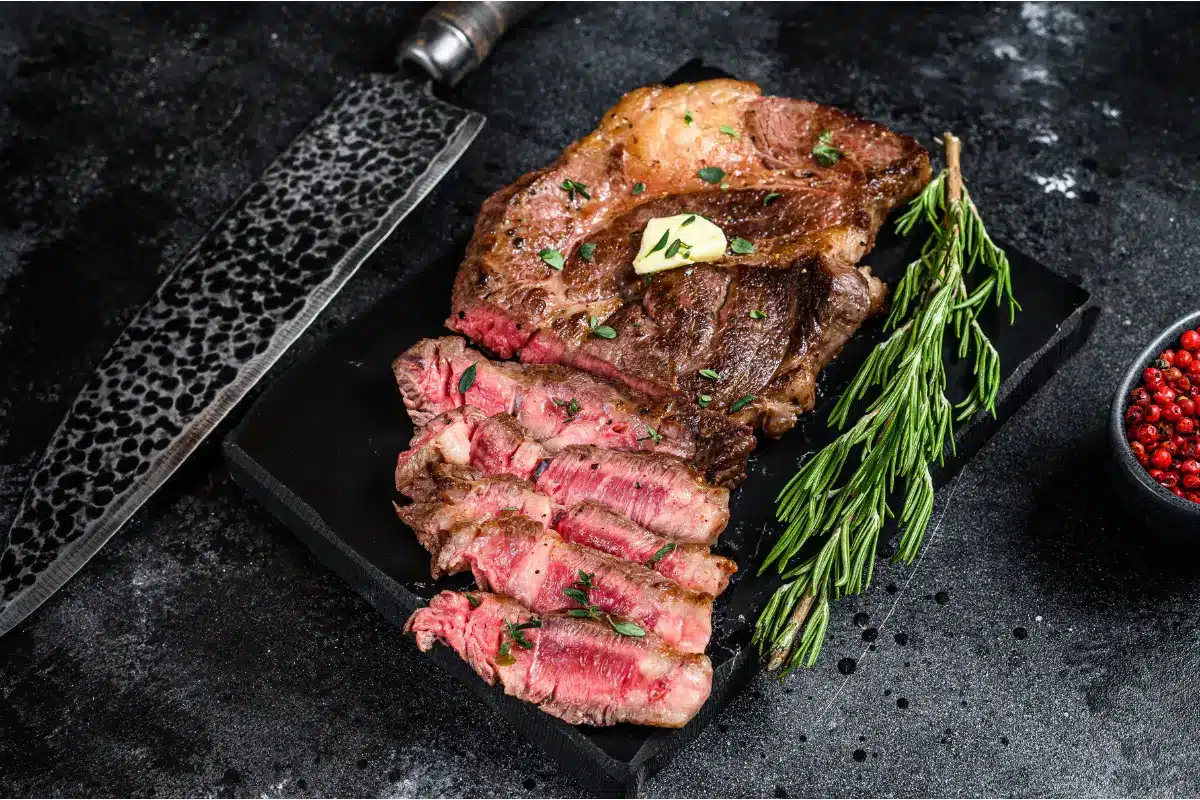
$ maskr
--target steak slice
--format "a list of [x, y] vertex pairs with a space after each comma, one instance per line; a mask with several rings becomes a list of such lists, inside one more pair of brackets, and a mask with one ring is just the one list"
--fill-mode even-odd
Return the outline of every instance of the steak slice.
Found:
[[536, 487], [560, 505], [569, 506], [591, 501], [622, 515], [642, 526], [673, 540], [703, 544], [713, 544], [729, 521], [728, 491], [708, 485], [684, 463], [671, 458], [649, 453], [624, 453], [601, 450], [588, 446], [572, 446], [557, 453], [537, 478]]
[[466, 464], [470, 462], [471, 438], [480, 423], [487, 420], [487, 415], [472, 406], [453, 409], [431, 420], [423, 427], [416, 430], [408, 448], [399, 455], [395, 476], [396, 488], [415, 498], [408, 488], [419, 482], [428, 475], [430, 465], [437, 463]]
[[[835, 109], [800, 100], [763, 96], [755, 84], [719, 80], [673, 87], [647, 87], [627, 94], [603, 119], [597, 130], [567, 148], [557, 162], [496, 192], [484, 203], [456, 280], [448, 326], [505, 358], [517, 355], [525, 362], [568, 364], [611, 378], [658, 397], [711, 395], [710, 409], [728, 409], [747, 395], [756, 397], [733, 416], [777, 436], [794, 425], [797, 414], [812, 408], [814, 378], [867, 316], [883, 307], [884, 285], [853, 267], [871, 247], [886, 214], [919, 191], [931, 176], [928, 155], [915, 140]], [[728, 253], [720, 261], [659, 273], [649, 282], [634, 273], [632, 263], [648, 220], [682, 213], [702, 214], [721, 227], [729, 241], [739, 236], [755, 245], [753, 253]], [[832, 164], [821, 164], [812, 151], [824, 135], [842, 155]], [[538, 254], [553, 249], [565, 256], [562, 270], [551, 268]], [[593, 336], [593, 318], [617, 332], [613, 340]], [[698, 173], [707, 167], [725, 172], [719, 184], [706, 182]], [[699, 374], [712, 369], [722, 376], [712, 385]], [[569, 188], [584, 185], [587, 196]]]
[[479, 586], [514, 598], [539, 614], [582, 608], [581, 604], [563, 591], [575, 588], [582, 572], [592, 575], [592, 589], [587, 592], [589, 602], [605, 613], [631, 620], [683, 652], [703, 653], [711, 635], [712, 597], [680, 588], [678, 584], [641, 565], [625, 562], [611, 555], [562, 541], [559, 536], [531, 520], [514, 513], [502, 513], [494, 519], [459, 526], [441, 538], [441, 549], [431, 555], [450, 574], [470, 570]]
[[[588, 502], [555, 514], [552, 527], [564, 540], [606, 552], [628, 561], [647, 564], [657, 572], [673, 580], [682, 587], [717, 597], [726, 589], [733, 573], [737, 571], [737, 564], [730, 559], [715, 555], [702, 545], [672, 542], [645, 529], [597, 504]], [[669, 549], [651, 564], [648, 563], [664, 548]]]
[[[655, 534], [593, 503], [585, 503], [568, 510], [560, 508], [553, 512], [549, 498], [537, 493], [532, 483], [508, 476], [486, 476], [471, 467], [437, 464], [432, 466], [429, 479], [415, 484], [414, 496], [420, 500], [406, 506], [396, 506], [397, 514], [414, 532], [427, 551], [441, 553], [446, 538], [455, 528], [497, 516], [502, 511], [515, 511], [554, 530], [566, 541], [605, 552], [627, 561], [643, 564], [687, 589], [715, 596], [723, 592], [737, 567], [733, 560], [712, 554], [704, 545], [677, 544]], [[436, 556], [431, 565], [432, 576], [438, 579], [447, 569]], [[648, 564], [666, 546], [670, 551]]]
[[[531, 611], [510, 598], [486, 593], [470, 593], [477, 605], [465, 594], [445, 591], [431, 599], [429, 606], [416, 611], [405, 624], [405, 632], [414, 632], [418, 648], [427, 652], [437, 640], [451, 646], [490, 686], [500, 682], [506, 694], [538, 705], [542, 710], [571, 724], [610, 726], [621, 722], [672, 728], [681, 727], [696, 715], [711, 691], [712, 665], [705, 655], [679, 653], [652, 634], [639, 638], [619, 635], [604, 621], [574, 618], [561, 614], [548, 614], [536, 619]], [[505, 624], [520, 625], [536, 621], [541, 625], [521, 630], [528, 648], [514, 642]], [[511, 663], [498, 655], [503, 642], [509, 642]]]
[[409, 487], [416, 502], [404, 506], [394, 505], [399, 518], [413, 530], [423, 547], [432, 554], [431, 573], [433, 578], [439, 578], [448, 571], [448, 565], [439, 561], [439, 554], [451, 551], [444, 547], [448, 536], [457, 528], [495, 517], [503, 511], [516, 512], [540, 524], [548, 526], [552, 522], [553, 512], [550, 499], [537, 493], [529, 482], [509, 476], [486, 476], [469, 467], [444, 464], [432, 465], [426, 479], [412, 482]]
[[[594, 375], [555, 365], [526, 365], [490, 361], [455, 337], [422, 340], [395, 359], [392, 367], [408, 411], [416, 425], [426, 425], [433, 417], [468, 403], [488, 415], [508, 412], [551, 451], [573, 444], [589, 444], [615, 450], [663, 452], [688, 460], [714, 484], [735, 486], [745, 478], [746, 460], [756, 443], [750, 429], [721, 413], [684, 403], [652, 397]], [[457, 389], [464, 372], [474, 365], [474, 379], [464, 394]], [[652, 429], [661, 436], [657, 440], [649, 434]]]
[[590, 500], [670, 539], [711, 545], [728, 522], [728, 490], [706, 484], [693, 468], [677, 458], [659, 453], [613, 451], [585, 445], [573, 445], [553, 453], [528, 437], [518, 422], [506, 413], [485, 419], [471, 406], [436, 418], [414, 440], [417, 445], [401, 453], [397, 459], [396, 489], [409, 495], [408, 485], [432, 463], [468, 464], [489, 475], [510, 475], [532, 481], [538, 490], [559, 505], [571, 506]]

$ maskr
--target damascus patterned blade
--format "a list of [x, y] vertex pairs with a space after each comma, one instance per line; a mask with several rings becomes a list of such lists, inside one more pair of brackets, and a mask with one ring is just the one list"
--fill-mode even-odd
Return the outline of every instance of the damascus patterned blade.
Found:
[[436, 100], [428, 83], [379, 74], [357, 79], [302, 133], [193, 248], [114, 344], [54, 435], [26, 493], [0, 555], [0, 636], [13, 628], [81, 568], [172, 473], [297, 338], [365, 260], [446, 173], [483, 126], [484, 117]]

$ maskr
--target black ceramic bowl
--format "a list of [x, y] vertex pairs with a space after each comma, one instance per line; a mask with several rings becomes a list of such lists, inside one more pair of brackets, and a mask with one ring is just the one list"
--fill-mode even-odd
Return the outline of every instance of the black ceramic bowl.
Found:
[[1200, 327], [1200, 310], [1178, 319], [1159, 334], [1129, 365], [1113, 398], [1109, 422], [1109, 439], [1114, 467], [1114, 477], [1124, 505], [1131, 516], [1152, 525], [1156, 529], [1193, 539], [1200, 533], [1200, 505], [1176, 496], [1153, 480], [1133, 456], [1127, 441], [1124, 414], [1129, 402], [1129, 395], [1140, 383], [1144, 369], [1150, 366], [1161, 352], [1169, 348], [1177, 349], [1180, 335], [1186, 330]]

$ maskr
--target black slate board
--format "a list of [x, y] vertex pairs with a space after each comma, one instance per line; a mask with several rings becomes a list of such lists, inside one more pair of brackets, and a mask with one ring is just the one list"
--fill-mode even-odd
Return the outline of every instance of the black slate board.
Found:
[[[394, 460], [413, 432], [390, 373], [392, 358], [422, 337], [441, 335], [459, 250], [441, 266], [413, 278], [365, 315], [344, 328], [326, 347], [276, 381], [226, 441], [225, 451], [234, 479], [296, 533], [325, 562], [397, 626], [438, 590], [469, 586], [469, 575], [431, 583], [427, 555], [391, 509]], [[628, 725], [601, 729], [568, 726], [485, 684], [448, 649], [436, 648], [432, 657], [461, 679], [593, 791], [605, 794], [636, 794], [644, 780], [701, 731], [757, 670], [757, 659], [748, 646], [751, 623], [774, 583], [751, 575], [772, 527], [772, 499], [805, 455], [832, 438], [824, 422], [833, 400], [882, 333], [877, 322], [869, 324], [824, 374], [818, 410], [780, 442], [762, 441], [752, 460], [749, 481], [731, 498], [732, 521], [718, 548], [738, 561], [742, 569], [717, 605], [711, 654], [715, 669], [713, 694], [701, 713], [682, 731], [664, 731]], [[1011, 249], [1015, 286], [1023, 306], [1018, 325], [1010, 327], [1000, 313], [988, 312], [984, 324], [1001, 354], [1004, 374], [998, 420], [983, 417], [956, 429], [957, 452], [939, 473], [939, 485], [949, 479], [1001, 424], [1083, 342], [1090, 327], [1086, 292]], [[867, 260], [881, 277], [893, 285], [907, 256], [900, 242], [883, 240]], [[949, 372], [951, 392], [963, 393], [967, 365], [953, 365]]]
[[[390, 372], [391, 359], [421, 338], [443, 335], [452, 281], [463, 249], [459, 246], [439, 266], [415, 276], [273, 385], [225, 442], [225, 454], [234, 479], [286, 525], [326, 563], [397, 627], [439, 590], [471, 586], [470, 576], [460, 575], [434, 583], [428, 578], [428, 555], [394, 514], [392, 477], [396, 454], [406, 447], [413, 431]], [[714, 666], [713, 691], [700, 713], [684, 728], [673, 732], [624, 724], [606, 729], [567, 725], [486, 685], [450, 649], [437, 647], [430, 656], [461, 680], [591, 790], [602, 795], [636, 795], [646, 779], [699, 734], [759, 668], [758, 656], [749, 646], [753, 621], [778, 581], [752, 576], [775, 530], [773, 498], [806, 456], [834, 438], [824, 423], [838, 394], [882, 335], [880, 320], [868, 324], [822, 374], [817, 409], [781, 441], [762, 440], [752, 458], [747, 483], [731, 497], [731, 521], [716, 550], [738, 561], [740, 570], [715, 607], [710, 655]], [[943, 486], [1002, 423], [1084, 342], [1094, 319], [1087, 292], [1010, 248], [1016, 292], [1023, 307], [1017, 326], [1009, 326], [1004, 315], [993, 308], [980, 320], [1003, 358], [997, 418], [978, 418], [955, 428], [955, 449], [935, 478]], [[920, 243], [896, 240], [888, 224], [865, 262], [893, 286]], [[667, 84], [728, 76], [693, 60], [676, 72]], [[962, 398], [969, 387], [969, 364], [954, 364], [947, 369], [951, 400]]]

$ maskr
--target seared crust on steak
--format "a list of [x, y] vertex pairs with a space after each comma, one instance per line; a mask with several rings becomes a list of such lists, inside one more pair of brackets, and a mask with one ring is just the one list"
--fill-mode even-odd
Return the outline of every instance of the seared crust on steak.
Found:
[[[916, 194], [931, 176], [928, 155], [916, 141], [841, 111], [806, 101], [762, 96], [757, 86], [729, 79], [670, 87], [648, 87], [631, 92], [606, 114], [597, 130], [568, 147], [556, 163], [497, 192], [483, 206], [455, 284], [448, 326], [505, 358], [519, 355], [522, 361], [566, 364], [617, 380], [657, 397], [711, 395], [713, 409], [726, 409], [746, 395], [758, 397], [737, 416], [775, 436], [794, 426], [796, 414], [812, 408], [815, 377], [872, 310], [880, 308], [883, 285], [851, 267], [872, 247], [876, 231], [892, 208]], [[647, 220], [685, 212], [701, 213], [723, 228], [727, 238], [742, 237], [754, 243], [756, 252], [659, 274], [649, 284], [633, 273], [632, 262]], [[844, 154], [833, 166], [821, 166], [811, 152], [823, 131]], [[591, 336], [589, 322], [594, 317], [618, 332], [611, 341]], [[727, 191], [699, 178], [703, 167], [721, 167]], [[548, 248], [564, 254], [565, 268], [553, 270], [537, 255]], [[590, 200], [560, 188], [566, 179], [586, 186]], [[701, 369], [715, 369], [723, 377], [715, 386], [698, 375]], [[596, 245], [590, 259], [579, 256], [584, 242]], [[742, 134], [737, 139], [719, 131], [723, 124]], [[751, 309], [765, 312], [763, 320], [748, 317]], [[684, 111], [690, 111], [695, 123], [684, 124]]]

